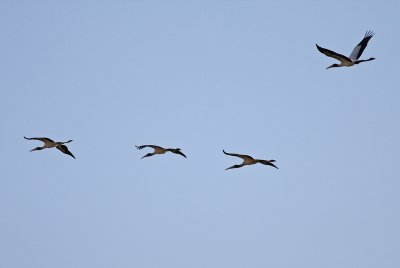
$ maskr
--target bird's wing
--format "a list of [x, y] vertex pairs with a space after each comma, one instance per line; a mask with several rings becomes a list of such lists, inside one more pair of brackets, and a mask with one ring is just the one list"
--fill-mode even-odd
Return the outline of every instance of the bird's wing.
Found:
[[68, 150], [67, 146], [63, 145], [57, 145], [56, 148], [65, 154], [69, 155], [75, 159], [75, 156]]
[[367, 45], [370, 39], [373, 37], [374, 33], [370, 30], [371, 31], [367, 31], [364, 37], [360, 43], [355, 47], [349, 57], [352, 61], [359, 59]]
[[159, 146], [153, 145], [146, 145], [136, 146], [135, 144], [135, 146], [138, 150], [142, 150], [144, 148], [149, 147], [154, 149], [155, 150], [159, 149], [159, 150], [161, 149], [162, 151], [163, 148]]
[[47, 142], [53, 143], [54, 141], [48, 138], [42, 137], [38, 137], [28, 138], [24, 136], [25, 139], [30, 140], [37, 140], [41, 141], [45, 143], [49, 143]]
[[351, 59], [343, 55], [337, 53], [328, 49], [324, 48], [321, 47], [316, 44], [317, 49], [322, 53], [327, 56], [330, 57], [334, 58], [340, 61], [341, 62], [346, 62], [344, 61], [352, 62]]
[[224, 154], [237, 157], [241, 158], [245, 161], [247, 159], [252, 159], [250, 160], [254, 159], [252, 157], [248, 155], [236, 154], [232, 153], [228, 153], [223, 150]]

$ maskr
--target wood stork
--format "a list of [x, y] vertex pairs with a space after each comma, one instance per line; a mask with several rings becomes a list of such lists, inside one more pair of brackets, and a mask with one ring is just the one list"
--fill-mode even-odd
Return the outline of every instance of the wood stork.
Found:
[[68, 150], [67, 146], [63, 145], [66, 143], [72, 142], [74, 140], [70, 140], [65, 142], [55, 142], [52, 140], [48, 138], [42, 137], [38, 137], [28, 138], [24, 136], [25, 139], [30, 140], [38, 140], [43, 142], [45, 144], [41, 147], [37, 147], [31, 150], [30, 151], [30, 152], [38, 150], [40, 150], [48, 148], [52, 148], [54, 147], [61, 151], [63, 153], [69, 155], [75, 159], [75, 156]]
[[371, 31], [367, 31], [364, 37], [360, 43], [355, 47], [349, 57], [342, 55], [328, 49], [324, 48], [321, 47], [316, 44], [317, 49], [322, 53], [329, 57], [331, 57], [336, 59], [340, 61], [340, 64], [333, 64], [327, 67], [326, 69], [328, 69], [334, 67], [342, 67], [344, 66], [349, 67], [359, 63], [374, 60], [376, 59], [372, 57], [368, 59], [364, 60], [359, 60], [359, 59], [367, 45], [370, 39], [373, 37], [374, 33], [370, 30]]
[[180, 148], [173, 149], [171, 148], [164, 148], [159, 146], [153, 145], [146, 145], [136, 146], [135, 144], [135, 146], [138, 150], [142, 150], [144, 148], [149, 147], [154, 149], [153, 153], [149, 153], [143, 156], [141, 159], [158, 154], [165, 154], [166, 152], [170, 152], [181, 155], [182, 156], [186, 158], [186, 155], [182, 153]]
[[276, 161], [274, 160], [265, 160], [255, 159], [248, 155], [236, 154], [232, 153], [228, 153], [223, 150], [223, 153], [227, 155], [238, 157], [243, 159], [243, 163], [239, 165], [234, 165], [225, 169], [226, 170], [232, 169], [234, 168], [238, 168], [242, 167], [246, 165], [252, 165], [258, 163], [275, 167], [277, 169], [279, 168], [272, 163]]

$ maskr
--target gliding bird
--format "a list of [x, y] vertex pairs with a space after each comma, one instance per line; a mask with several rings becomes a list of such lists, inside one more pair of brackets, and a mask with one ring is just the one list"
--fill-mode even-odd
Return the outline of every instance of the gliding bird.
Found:
[[54, 147], [61, 151], [63, 153], [69, 155], [75, 159], [74, 155], [68, 150], [67, 146], [63, 145], [66, 143], [72, 142], [74, 140], [70, 140], [65, 142], [55, 142], [52, 140], [48, 138], [43, 137], [37, 138], [28, 138], [24, 136], [25, 139], [30, 140], [38, 140], [43, 142], [45, 144], [41, 147], [37, 147], [31, 150], [30, 151], [30, 152], [38, 150], [40, 150], [48, 148], [52, 148]]
[[359, 59], [367, 45], [370, 39], [373, 37], [374, 33], [371, 31], [367, 31], [364, 37], [360, 43], [355, 47], [349, 57], [342, 55], [328, 49], [324, 48], [321, 47], [316, 44], [318, 50], [322, 53], [329, 57], [335, 58], [336, 59], [340, 61], [340, 64], [333, 64], [327, 67], [326, 69], [328, 69], [334, 67], [342, 67], [344, 66], [349, 67], [359, 63], [374, 60], [376, 59], [372, 57], [368, 59], [364, 60], [359, 60]]
[[223, 150], [223, 153], [227, 155], [238, 157], [243, 159], [243, 163], [239, 165], [234, 165], [225, 169], [226, 170], [232, 169], [234, 168], [238, 168], [242, 167], [246, 165], [252, 165], [258, 163], [275, 167], [277, 169], [279, 168], [272, 163], [276, 161], [274, 160], [265, 160], [255, 159], [248, 155], [247, 155], [228, 153]]
[[173, 149], [171, 148], [164, 148], [159, 146], [153, 145], [146, 145], [136, 146], [135, 144], [135, 146], [138, 150], [142, 150], [144, 148], [149, 147], [154, 149], [153, 153], [149, 153], [145, 155], [140, 159], [142, 159], [146, 157], [152, 156], [156, 154], [165, 154], [166, 152], [170, 152], [181, 155], [186, 158], [185, 154], [182, 153], [180, 148]]

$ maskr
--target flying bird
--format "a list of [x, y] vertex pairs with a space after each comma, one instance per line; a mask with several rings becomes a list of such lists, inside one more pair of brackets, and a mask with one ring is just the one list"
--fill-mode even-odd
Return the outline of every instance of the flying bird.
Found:
[[144, 148], [149, 147], [154, 149], [154, 151], [143, 156], [141, 159], [158, 154], [165, 154], [166, 152], [170, 152], [181, 155], [182, 156], [186, 158], [186, 155], [182, 153], [180, 148], [173, 149], [171, 148], [164, 148], [159, 146], [153, 145], [146, 145], [136, 146], [135, 144], [135, 146], [138, 150], [142, 150]]
[[336, 59], [341, 62], [339, 63], [341, 64], [333, 64], [327, 67], [326, 69], [328, 69], [334, 67], [342, 67], [344, 66], [349, 67], [362, 62], [366, 62], [368, 61], [375, 60], [376, 59], [372, 57], [368, 59], [364, 60], [359, 60], [359, 59], [367, 45], [369, 41], [374, 35], [374, 33], [370, 30], [371, 31], [367, 31], [364, 37], [360, 43], [355, 47], [349, 57], [337, 53], [328, 49], [320, 47], [317, 43], [316, 45], [317, 49], [322, 53], [329, 57]]
[[30, 152], [38, 150], [40, 150], [48, 148], [52, 148], [54, 147], [61, 151], [63, 153], [69, 155], [75, 159], [75, 156], [68, 150], [67, 146], [63, 145], [66, 143], [72, 142], [74, 140], [70, 140], [65, 142], [55, 142], [52, 140], [48, 138], [42, 137], [37, 138], [37, 137], [32, 138], [28, 138], [24, 136], [25, 139], [30, 140], [36, 140], [41, 141], [45, 144], [41, 147], [37, 147], [31, 150], [30, 151]]
[[272, 163], [276, 161], [274, 160], [265, 160], [255, 159], [248, 155], [236, 154], [232, 153], [228, 153], [223, 150], [223, 153], [227, 155], [238, 157], [243, 159], [243, 163], [239, 165], [234, 165], [225, 169], [226, 170], [232, 169], [234, 168], [238, 168], [242, 167], [246, 165], [252, 165], [258, 163], [275, 167], [277, 169], [279, 168]]

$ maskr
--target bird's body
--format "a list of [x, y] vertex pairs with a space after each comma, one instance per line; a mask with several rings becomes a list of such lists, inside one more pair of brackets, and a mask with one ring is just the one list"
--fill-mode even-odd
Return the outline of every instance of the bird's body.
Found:
[[238, 157], [243, 159], [243, 163], [239, 165], [234, 165], [225, 169], [226, 170], [232, 169], [235, 168], [239, 168], [247, 165], [251, 165], [259, 163], [266, 165], [272, 166], [278, 169], [278, 167], [272, 163], [276, 161], [274, 160], [267, 160], [255, 159], [252, 157], [248, 155], [236, 154], [232, 153], [228, 153], [223, 150], [223, 153], [227, 155]]
[[42, 147], [37, 147], [29, 151], [31, 152], [33, 151], [46, 149], [50, 148], [54, 148], [54, 147], [61, 151], [63, 153], [69, 155], [74, 158], [76, 157], [68, 150], [67, 146], [63, 145], [66, 143], [72, 142], [74, 140], [70, 140], [65, 142], [55, 142], [49, 138], [41, 137], [28, 138], [24, 136], [25, 139], [30, 140], [36, 140], [41, 141], [44, 143]]
[[370, 61], [376, 59], [371, 57], [371, 58], [364, 60], [359, 60], [359, 59], [367, 45], [370, 39], [373, 37], [374, 33], [371, 31], [367, 31], [363, 39], [353, 50], [349, 57], [343, 56], [345, 55], [340, 54], [328, 49], [324, 48], [321, 47], [316, 44], [317, 49], [326, 56], [337, 59], [341, 63], [339, 64], [333, 64], [327, 67], [326, 69], [328, 69], [334, 67], [344, 67], [342, 66], [348, 67], [353, 66], [362, 62]]
[[186, 158], [186, 155], [182, 153], [180, 148], [175, 148], [177, 149], [171, 148], [164, 148], [159, 146], [153, 145], [146, 145], [136, 146], [135, 144], [135, 146], [138, 150], [142, 150], [142, 149], [147, 147], [152, 148], [154, 149], [153, 153], [149, 153], [143, 156], [142, 158], [148, 157], [151, 156], [158, 154], [165, 154], [166, 152], [170, 152], [181, 155], [182, 156]]

